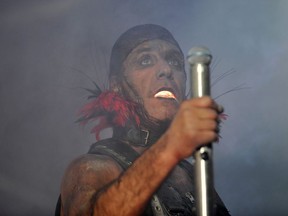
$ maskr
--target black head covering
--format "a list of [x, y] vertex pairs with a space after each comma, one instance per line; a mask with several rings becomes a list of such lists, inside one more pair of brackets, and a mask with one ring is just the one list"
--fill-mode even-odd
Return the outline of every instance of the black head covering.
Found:
[[121, 75], [118, 73], [122, 73], [122, 65], [126, 58], [132, 50], [142, 43], [146, 41], [151, 40], [158, 39], [166, 41], [178, 47], [182, 55], [183, 55], [179, 45], [170, 32], [166, 29], [161, 26], [153, 24], [143, 24], [145, 25], [140, 25], [133, 27], [129, 29], [120, 36], [113, 46], [110, 61], [109, 77], [116, 75]]

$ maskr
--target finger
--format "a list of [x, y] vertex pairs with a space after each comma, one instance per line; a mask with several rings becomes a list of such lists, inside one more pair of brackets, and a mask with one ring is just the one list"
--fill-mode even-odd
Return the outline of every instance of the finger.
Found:
[[219, 114], [224, 112], [224, 107], [221, 105], [220, 105], [214, 101], [211, 97], [207, 96], [202, 96], [204, 97], [198, 98], [198, 101], [196, 101], [196, 105], [198, 105], [200, 107], [205, 107], [209, 108], [208, 107], [213, 109], [217, 111], [218, 115]]
[[217, 133], [219, 130], [219, 128], [217, 122], [212, 120], [203, 120], [199, 123], [198, 128], [199, 130], [204, 131], [213, 131]]
[[213, 104], [211, 106], [212, 109], [216, 110], [218, 114], [220, 114], [224, 112], [224, 107], [223, 106], [219, 104], [214, 101], [213, 100]]
[[201, 119], [206, 120], [204, 119], [209, 119], [217, 121], [217, 120], [219, 117], [219, 115], [217, 111], [213, 109], [209, 108], [197, 108], [193, 107], [192, 109], [192, 107], [187, 110], [186, 110], [189, 115], [191, 118], [195, 117], [201, 120]]
[[223, 106], [216, 103], [216, 109], [219, 115], [220, 114], [224, 112], [224, 107]]
[[212, 131], [205, 131], [201, 133], [201, 136], [200, 136], [198, 141], [200, 141], [198, 142], [202, 144], [200, 145], [204, 145], [218, 140], [218, 134]]
[[202, 119], [209, 119], [217, 121], [218, 117], [218, 112], [213, 109], [205, 108], [207, 109], [200, 109], [198, 110], [199, 118]]

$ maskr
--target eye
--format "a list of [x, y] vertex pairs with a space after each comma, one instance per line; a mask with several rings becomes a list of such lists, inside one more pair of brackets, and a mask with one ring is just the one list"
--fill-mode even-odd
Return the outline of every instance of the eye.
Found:
[[182, 71], [184, 70], [184, 65], [183, 61], [180, 60], [182, 59], [176, 58], [169, 58], [167, 61], [167, 62], [169, 65], [177, 70]]
[[153, 64], [152, 63], [152, 59], [150, 55], [145, 55], [141, 57], [139, 61], [140, 65], [145, 66]]
[[168, 64], [174, 66], [179, 66], [180, 63], [179, 62], [177, 59], [170, 59], [169, 61], [168, 59]]
[[175, 68], [179, 70], [182, 70], [184, 65], [183, 57], [182, 56], [179, 52], [173, 51], [167, 53], [165, 58], [168, 64]]

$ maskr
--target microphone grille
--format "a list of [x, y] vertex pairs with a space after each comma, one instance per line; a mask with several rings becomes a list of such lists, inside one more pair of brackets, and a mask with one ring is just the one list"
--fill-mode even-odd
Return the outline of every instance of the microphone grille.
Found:
[[210, 64], [212, 57], [211, 53], [209, 49], [203, 46], [198, 46], [200, 47], [194, 47], [189, 50], [188, 54], [187, 59], [190, 64], [202, 63], [203, 64]]

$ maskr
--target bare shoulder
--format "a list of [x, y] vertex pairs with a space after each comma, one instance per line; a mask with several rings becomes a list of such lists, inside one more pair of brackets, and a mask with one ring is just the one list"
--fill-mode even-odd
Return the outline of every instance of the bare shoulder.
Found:
[[62, 207], [65, 213], [72, 213], [74, 208], [77, 209], [83, 209], [85, 213], [85, 211], [89, 209], [89, 204], [91, 199], [95, 193], [101, 189], [106, 185], [115, 179], [121, 174], [122, 170], [120, 166], [108, 156], [92, 154], [86, 154], [77, 158], [71, 162], [66, 171], [62, 181], [61, 187], [61, 191]]
[[[122, 170], [120, 166], [108, 156], [92, 154], [86, 154], [77, 158], [71, 162], [66, 171], [63, 180], [62, 185], [64, 188], [72, 184], [77, 184], [82, 183], [82, 185], [97, 185], [100, 187], [108, 183], [119, 176]], [[93, 186], [97, 189], [97, 187]]]

